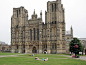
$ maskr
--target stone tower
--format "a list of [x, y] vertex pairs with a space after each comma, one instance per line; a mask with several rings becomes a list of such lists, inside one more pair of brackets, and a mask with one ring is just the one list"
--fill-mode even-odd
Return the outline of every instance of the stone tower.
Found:
[[[24, 7], [20, 7], [20, 8], [13, 8], [13, 14], [11, 19], [11, 45], [12, 45], [12, 52], [18, 52], [19, 51], [20, 54], [22, 51], [21, 48], [25, 46], [25, 37], [24, 34], [25, 34], [25, 31], [24, 30], [25, 30], [25, 27], [28, 21], [28, 11], [26, 9], [24, 9]], [[22, 44], [24, 44], [22, 45]], [[24, 46], [23, 45], [24, 45]]]
[[[48, 46], [47, 51], [52, 52], [56, 50], [49, 50], [50, 48], [50, 43], [51, 43], [55, 42], [57, 46], [56, 54], [57, 53], [65, 53], [65, 22], [64, 11], [62, 3], [61, 5], [61, 0], [56, 0], [58, 1], [54, 1], [52, 2], [48, 1], [47, 6], [47, 12], [45, 12], [45, 22], [47, 25], [47, 33], [48, 31], [47, 38], [48, 36], [47, 40], [47, 44]], [[54, 32], [53, 33], [53, 31], [54, 31]]]

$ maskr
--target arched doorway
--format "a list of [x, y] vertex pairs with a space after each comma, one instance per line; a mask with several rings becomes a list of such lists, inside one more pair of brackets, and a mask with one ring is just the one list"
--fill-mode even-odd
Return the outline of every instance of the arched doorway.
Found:
[[22, 53], [25, 53], [25, 45], [23, 43], [23, 48]]
[[46, 49], [43, 51], [48, 51]]
[[45, 48], [44, 53], [45, 54], [47, 54], [47, 50]]
[[86, 54], [86, 48], [85, 50], [85, 56]]
[[32, 52], [33, 53], [37, 53], [36, 47], [33, 47]]
[[16, 46], [15, 53], [18, 53], [19, 46], [17, 44]]

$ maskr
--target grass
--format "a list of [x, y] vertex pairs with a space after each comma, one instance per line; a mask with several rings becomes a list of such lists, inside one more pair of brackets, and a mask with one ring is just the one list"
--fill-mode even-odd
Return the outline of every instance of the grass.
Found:
[[[34, 55], [40, 58], [42, 57], [43, 58], [48, 58], [46, 57], [51, 58], [68, 58], [60, 55], [64, 55], [62, 54], [36, 54]], [[29, 55], [30, 54], [27, 54], [23, 55], [19, 55], [21, 56], [28, 57]], [[31, 56], [29, 57], [34, 57], [32, 56]], [[32, 55], [32, 54], [31, 53], [31, 55]]]
[[[0, 58], [0, 65], [86, 65], [86, 61], [82, 60], [79, 60], [75, 59], [62, 56], [60, 56], [65, 54], [60, 54], [62, 55], [58, 54], [34, 54], [36, 55], [34, 56], [29, 56], [29, 54], [24, 54], [26, 55], [18, 55], [18, 57], [4, 57]], [[41, 59], [43, 58], [47, 58], [47, 56], [49, 60], [47, 61], [35, 60], [35, 57], [36, 56]]]
[[0, 52], [0, 55], [11, 55], [20, 54], [22, 53], [4, 53]]

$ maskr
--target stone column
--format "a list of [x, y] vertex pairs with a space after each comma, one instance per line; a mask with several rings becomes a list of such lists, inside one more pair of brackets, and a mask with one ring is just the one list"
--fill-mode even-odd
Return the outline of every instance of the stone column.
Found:
[[15, 46], [12, 46], [12, 48], [11, 53], [15, 53]]
[[42, 42], [40, 40], [39, 45], [39, 53], [42, 53]]
[[22, 53], [22, 43], [19, 44], [18, 53]]
[[49, 53], [51, 53], [50, 45], [50, 41], [47, 41], [47, 53], [51, 54]]
[[29, 47], [28, 41], [25, 45], [25, 53], [28, 53], [29, 49], [28, 51]]

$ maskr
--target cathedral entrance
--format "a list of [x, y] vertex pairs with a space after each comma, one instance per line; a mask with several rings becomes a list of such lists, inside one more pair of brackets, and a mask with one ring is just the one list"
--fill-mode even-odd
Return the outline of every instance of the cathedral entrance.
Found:
[[36, 47], [33, 47], [32, 52], [33, 53], [37, 53]]
[[45, 54], [47, 54], [47, 50], [45, 48], [44, 53]]

